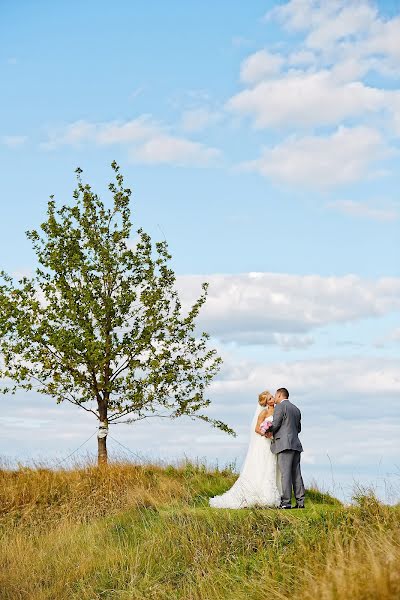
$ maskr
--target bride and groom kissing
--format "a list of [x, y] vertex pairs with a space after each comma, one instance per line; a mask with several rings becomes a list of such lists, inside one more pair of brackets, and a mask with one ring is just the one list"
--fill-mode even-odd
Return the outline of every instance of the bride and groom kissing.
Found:
[[303, 449], [298, 436], [301, 430], [301, 412], [289, 399], [289, 391], [285, 388], [279, 388], [274, 397], [269, 391], [265, 391], [260, 394], [251, 427], [248, 450], [238, 478], [232, 487], [221, 495], [209, 499], [210, 506], [216, 508], [230, 508], [234, 509], [254, 506], [273, 507], [284, 509], [291, 509], [292, 488], [296, 501], [295, 508], [304, 508], [304, 502], [305, 490], [301, 473], [300, 458]]

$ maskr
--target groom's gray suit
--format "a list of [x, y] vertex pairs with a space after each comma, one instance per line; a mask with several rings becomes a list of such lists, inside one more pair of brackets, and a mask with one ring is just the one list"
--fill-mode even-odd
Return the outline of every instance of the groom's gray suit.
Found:
[[271, 441], [271, 451], [277, 455], [278, 465], [281, 473], [282, 487], [281, 506], [291, 506], [292, 488], [293, 488], [297, 506], [304, 506], [305, 490], [301, 473], [300, 464], [300, 455], [303, 450], [301, 443], [298, 436], [301, 430], [301, 413], [299, 409], [286, 398], [276, 405], [273, 418], [273, 423], [270, 430], [273, 434], [273, 438]]

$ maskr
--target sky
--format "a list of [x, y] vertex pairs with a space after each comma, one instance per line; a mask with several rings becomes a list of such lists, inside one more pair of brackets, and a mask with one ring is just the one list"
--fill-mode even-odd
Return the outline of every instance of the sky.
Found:
[[[35, 258], [24, 232], [42, 223], [51, 193], [59, 204], [71, 202], [76, 166], [106, 203], [110, 201], [106, 184], [112, 179], [111, 162], [116, 159], [133, 194], [134, 229], [142, 227], [156, 240], [167, 238], [184, 306], [199, 295], [202, 281], [210, 282], [209, 297], [199, 322], [225, 362], [209, 390], [210, 416], [226, 420], [238, 433], [237, 439], [188, 419], [114, 426], [109, 439], [110, 456], [123, 452], [149, 460], [175, 461], [188, 458], [239, 468], [246, 452], [250, 425], [259, 391], [285, 386], [303, 414], [304, 478], [349, 500], [355, 487], [371, 487], [387, 502], [400, 500], [400, 270], [399, 266], [400, 10], [397, 1], [318, 0], [186, 2], [174, 0], [142, 3], [125, 0], [53, 3], [3, 0], [0, 9], [0, 73], [2, 85], [0, 120], [0, 267], [16, 277], [34, 272]], [[63, 461], [96, 431], [96, 423], [84, 411], [29, 392], [0, 398], [0, 458], [10, 464], [39, 460]], [[94, 436], [73, 457], [96, 452]]]

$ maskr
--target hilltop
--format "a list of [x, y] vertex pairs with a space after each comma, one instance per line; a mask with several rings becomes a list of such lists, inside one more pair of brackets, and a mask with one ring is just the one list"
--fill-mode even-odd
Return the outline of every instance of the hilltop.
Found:
[[355, 506], [345, 507], [336, 499], [315, 489], [308, 489], [306, 511], [280, 511], [272, 509], [215, 510], [208, 507], [208, 498], [229, 488], [237, 476], [229, 469], [213, 469], [188, 463], [176, 466], [136, 465], [120, 461], [103, 468], [86, 465], [63, 469], [21, 467], [17, 470], [0, 469], [0, 599], [5, 600], [92, 600], [96, 599], [141, 600], [232, 600], [301, 598], [308, 600], [386, 599], [400, 597], [400, 578], [398, 568], [400, 557], [400, 507], [383, 506], [372, 496], [359, 496]]

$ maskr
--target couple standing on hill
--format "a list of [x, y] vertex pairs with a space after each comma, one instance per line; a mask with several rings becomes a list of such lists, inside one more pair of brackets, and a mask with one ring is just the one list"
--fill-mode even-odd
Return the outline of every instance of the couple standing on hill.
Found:
[[217, 508], [241, 508], [253, 506], [265, 506], [291, 509], [292, 488], [296, 499], [296, 508], [304, 508], [304, 499], [305, 491], [300, 466], [300, 456], [303, 449], [298, 436], [301, 430], [301, 414], [299, 409], [289, 401], [289, 391], [285, 388], [279, 388], [274, 396], [266, 390], [260, 394], [252, 424], [248, 451], [238, 479], [228, 491], [221, 495], [210, 499], [210, 506]]

